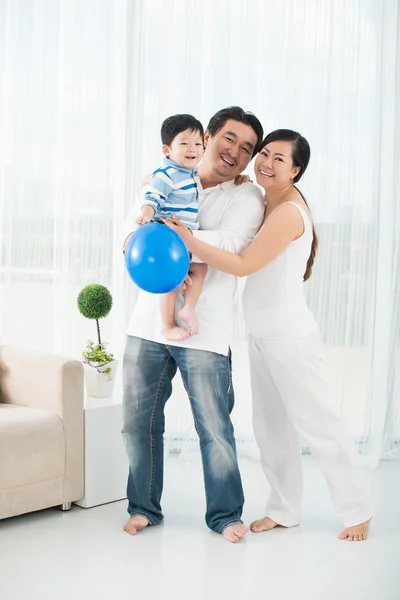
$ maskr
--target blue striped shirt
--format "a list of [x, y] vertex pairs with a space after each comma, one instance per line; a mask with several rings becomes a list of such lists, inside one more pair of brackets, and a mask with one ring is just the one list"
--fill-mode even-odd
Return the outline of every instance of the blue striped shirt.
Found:
[[170, 218], [174, 213], [189, 229], [196, 230], [199, 228], [198, 216], [199, 196], [195, 176], [197, 173], [197, 169], [191, 170], [185, 168], [170, 159], [164, 159], [161, 167], [154, 171], [152, 178], [145, 193], [144, 201], [142, 206], [150, 206], [156, 211], [153, 220], [157, 220], [161, 218]]

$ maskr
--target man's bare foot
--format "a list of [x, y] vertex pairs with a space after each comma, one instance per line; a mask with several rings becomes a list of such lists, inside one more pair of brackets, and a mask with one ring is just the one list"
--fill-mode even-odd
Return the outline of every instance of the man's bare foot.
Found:
[[223, 532], [223, 537], [228, 541], [232, 543], [236, 543], [248, 532], [248, 528], [241, 523], [236, 523], [225, 528]]
[[187, 324], [192, 335], [196, 335], [198, 333], [199, 329], [198, 321], [196, 315], [195, 310], [185, 306], [178, 313], [179, 318]]
[[189, 338], [192, 334], [192, 332], [188, 329], [182, 327], [176, 326], [168, 329], [164, 329], [164, 335], [166, 339], [171, 340], [175, 340], [175, 341]]
[[251, 523], [250, 528], [252, 532], [258, 533], [264, 531], [268, 531], [278, 526], [279, 528], [279, 524], [268, 517], [266, 517], [255, 521]]
[[349, 541], [363, 541], [367, 539], [369, 532], [370, 520], [365, 522], [358, 525], [349, 527], [339, 534], [338, 538], [342, 540], [346, 539]]
[[148, 521], [144, 516], [137, 515], [130, 518], [122, 529], [131, 535], [136, 535], [138, 531], [142, 530], [149, 525]]

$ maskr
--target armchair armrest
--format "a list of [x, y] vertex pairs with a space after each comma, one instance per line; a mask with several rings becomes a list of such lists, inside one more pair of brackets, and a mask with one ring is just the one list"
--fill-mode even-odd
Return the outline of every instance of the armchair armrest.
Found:
[[8, 371], [5, 377], [5, 387], [8, 403], [33, 408], [52, 411], [58, 413], [61, 418], [71, 409], [83, 410], [83, 366], [79, 361], [60, 356], [42, 353], [9, 346], [0, 346], [0, 357]]

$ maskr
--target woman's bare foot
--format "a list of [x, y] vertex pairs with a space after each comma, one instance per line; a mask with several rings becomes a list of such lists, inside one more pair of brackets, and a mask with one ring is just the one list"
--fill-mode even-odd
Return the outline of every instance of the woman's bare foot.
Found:
[[268, 517], [265, 517], [265, 518], [257, 520], [251, 523], [250, 528], [252, 532], [258, 533], [264, 531], [268, 531], [280, 525]]
[[349, 527], [339, 534], [338, 537], [340, 540], [346, 539], [349, 541], [363, 541], [367, 539], [369, 532], [370, 523], [371, 519], [365, 522], [358, 525]]
[[175, 341], [189, 338], [192, 334], [192, 332], [188, 329], [182, 327], [176, 326], [175, 326], [168, 329], [164, 329], [164, 335], [166, 339]]
[[142, 530], [149, 525], [148, 521], [144, 516], [137, 515], [130, 518], [122, 529], [131, 535], [136, 535], [138, 531]]
[[198, 333], [199, 329], [198, 321], [196, 315], [195, 310], [185, 305], [178, 313], [179, 318], [187, 324], [192, 335], [196, 335]]
[[248, 528], [241, 523], [236, 523], [229, 526], [224, 529], [223, 533], [223, 537], [228, 541], [232, 543], [236, 543], [248, 532]]

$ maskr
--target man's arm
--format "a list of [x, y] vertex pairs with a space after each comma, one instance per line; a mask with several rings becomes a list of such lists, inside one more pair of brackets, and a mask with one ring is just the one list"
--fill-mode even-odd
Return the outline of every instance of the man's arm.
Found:
[[131, 209], [123, 224], [121, 236], [121, 243], [123, 252], [125, 252], [125, 248], [129, 238], [132, 233], [140, 226], [138, 222], [138, 218], [140, 217], [144, 193], [144, 187], [138, 193], [135, 199]]
[[[249, 183], [241, 185], [224, 214], [217, 230], [199, 230], [193, 231], [193, 235], [200, 240], [216, 247], [239, 255], [251, 242], [258, 231], [263, 221], [265, 208], [263, 197], [261, 191], [254, 185]], [[193, 255], [192, 262], [203, 262]]]

